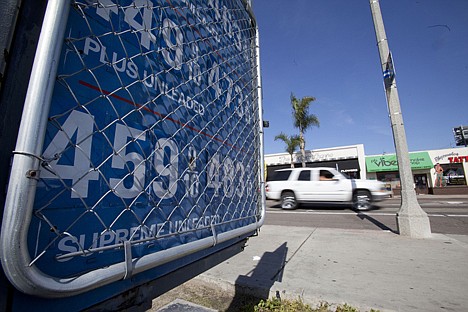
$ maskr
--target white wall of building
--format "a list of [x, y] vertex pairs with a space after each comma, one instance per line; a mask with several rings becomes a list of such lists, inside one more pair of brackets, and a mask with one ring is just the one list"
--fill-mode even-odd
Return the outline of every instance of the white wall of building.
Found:
[[[439, 163], [443, 166], [453, 163], [461, 163], [465, 174], [465, 179], [468, 180], [467, 173], [468, 175], [468, 147], [461, 147], [457, 148], [434, 150], [429, 150], [428, 152], [430, 157], [434, 164]], [[431, 185], [434, 185], [435, 179], [435, 169], [430, 170]]]
[[[366, 179], [366, 171], [365, 158], [364, 145], [362, 144], [355, 145], [312, 150], [306, 150], [306, 162], [320, 162], [353, 159], [357, 159], [360, 167], [360, 175], [362, 179]], [[287, 153], [279, 153], [275, 154], [271, 154], [265, 155], [265, 162], [266, 166], [290, 164], [290, 155]], [[302, 156], [299, 150], [293, 156], [293, 163], [302, 163]]]
[[[437, 150], [419, 151], [413, 153], [423, 152], [427, 152], [433, 164], [440, 163], [446, 170], [449, 164], [458, 163], [462, 165], [465, 176], [465, 180], [468, 180], [468, 147], [457, 147], [459, 148], [441, 149]], [[418, 174], [427, 174], [429, 182], [428, 186], [432, 188], [435, 184], [435, 168], [420, 170], [412, 170], [413, 175]], [[377, 179], [377, 172], [367, 172], [367, 179]], [[399, 181], [388, 182], [393, 185], [391, 187], [399, 187]], [[383, 155], [366, 155], [369, 156], [385, 156]]]
[[[366, 168], [365, 157], [364, 144], [357, 145], [345, 146], [311, 150], [306, 150], [306, 162], [321, 162], [341, 160], [352, 159], [357, 159], [360, 167], [360, 175], [362, 179], [377, 179], [377, 172], [367, 172]], [[454, 163], [461, 163], [465, 174], [465, 178], [468, 182], [468, 147], [458, 147], [449, 149], [429, 150], [427, 151], [434, 165], [439, 162], [442, 166]], [[290, 164], [290, 155], [287, 153], [265, 154], [265, 162], [266, 166]], [[413, 170], [413, 174], [424, 173], [428, 173], [430, 182], [430, 186], [434, 186], [435, 176], [435, 171], [433, 168], [429, 170]], [[302, 154], [299, 151], [293, 154], [293, 163], [301, 163]]]

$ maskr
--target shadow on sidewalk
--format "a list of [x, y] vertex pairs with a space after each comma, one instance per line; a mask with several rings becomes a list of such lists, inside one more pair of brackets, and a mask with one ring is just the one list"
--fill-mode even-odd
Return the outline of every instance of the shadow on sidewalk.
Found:
[[392, 232], [396, 234], [398, 234], [398, 231], [395, 229], [390, 228], [390, 227], [376, 219], [362, 212], [357, 212], [357, 216], [362, 220], [366, 220], [370, 222], [378, 227], [383, 230]]
[[[286, 241], [273, 252], [266, 252], [262, 255], [254, 269], [249, 272], [245, 275], [238, 276], [235, 283], [235, 294], [230, 306], [226, 311], [232, 312], [242, 310], [242, 307], [253, 303], [256, 304], [262, 299], [269, 299], [270, 290], [276, 281], [282, 282], [283, 272], [286, 263], [286, 259], [288, 250]], [[254, 262], [256, 259], [252, 259]]]

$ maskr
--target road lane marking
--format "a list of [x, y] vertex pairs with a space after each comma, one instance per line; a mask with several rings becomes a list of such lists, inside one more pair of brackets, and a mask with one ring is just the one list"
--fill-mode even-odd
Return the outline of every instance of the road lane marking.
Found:
[[[267, 213], [276, 214], [285, 214], [289, 213], [298, 214], [304, 214], [325, 215], [357, 215], [362, 214], [360, 215], [377, 216], [394, 216], [397, 214], [395, 213], [370, 213], [360, 212], [356, 213], [350, 212], [332, 212], [314, 211], [310, 210], [304, 211], [275, 211], [267, 210]], [[430, 217], [468, 217], [468, 215], [442, 214], [426, 214]]]

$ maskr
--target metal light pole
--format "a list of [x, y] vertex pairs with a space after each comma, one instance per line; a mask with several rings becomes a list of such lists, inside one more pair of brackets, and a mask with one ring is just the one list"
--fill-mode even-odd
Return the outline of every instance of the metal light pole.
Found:
[[375, 30], [380, 59], [384, 76], [385, 88], [389, 114], [392, 127], [401, 184], [401, 203], [400, 210], [396, 213], [399, 235], [409, 236], [413, 238], [426, 238], [431, 236], [431, 232], [429, 218], [419, 205], [414, 188], [413, 178], [409, 159], [409, 155], [405, 132], [396, 83], [392, 57], [388, 45], [379, 3], [379, 0], [370, 0], [370, 4]]

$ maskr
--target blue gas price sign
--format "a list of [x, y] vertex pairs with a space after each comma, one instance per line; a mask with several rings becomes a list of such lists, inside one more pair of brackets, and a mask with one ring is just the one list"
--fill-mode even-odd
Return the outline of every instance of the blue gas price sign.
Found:
[[187, 255], [194, 242], [227, 233], [257, 223], [259, 218], [260, 144], [258, 91], [258, 66], [256, 62], [255, 25], [243, 1], [159, 0], [112, 1], [112, 0], [73, 2], [68, 19], [48, 121], [31, 222], [28, 232], [28, 249], [32, 264], [46, 275], [55, 278], [69, 278], [114, 266], [132, 259], [138, 259], [177, 247], [187, 246]]

